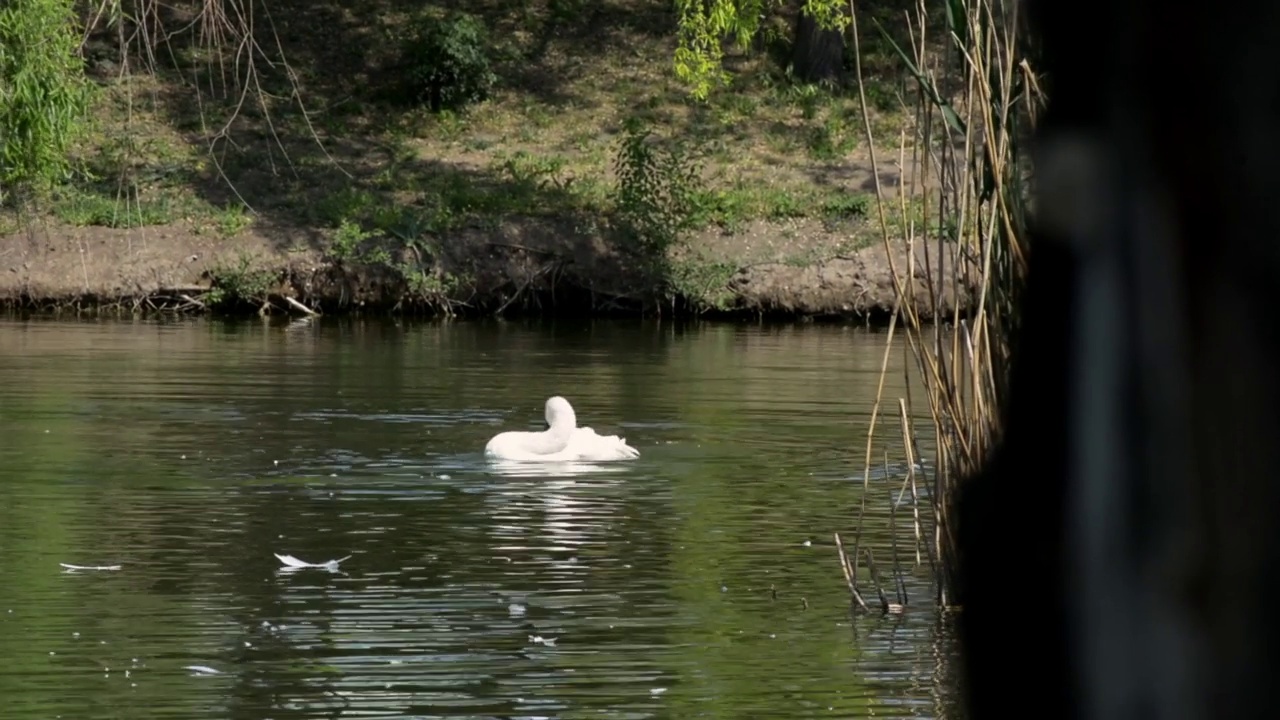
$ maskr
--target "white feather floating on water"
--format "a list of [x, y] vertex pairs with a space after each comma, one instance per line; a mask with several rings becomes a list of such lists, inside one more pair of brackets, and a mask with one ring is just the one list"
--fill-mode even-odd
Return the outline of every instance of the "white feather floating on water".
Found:
[[337, 572], [340, 563], [352, 557], [351, 555], [321, 563], [312, 563], [303, 561], [291, 555], [282, 555], [278, 553], [273, 553], [278, 560], [288, 569], [294, 570], [306, 568], [319, 568]]
[[75, 571], [85, 570], [100, 571], [117, 571], [121, 569], [122, 565], [92, 566], [87, 566], [64, 563], [59, 563], [60, 566], [68, 570]]
[[211, 667], [202, 665], [190, 665], [183, 668], [190, 671], [194, 674], [201, 675], [208, 675], [221, 674], [221, 671]]

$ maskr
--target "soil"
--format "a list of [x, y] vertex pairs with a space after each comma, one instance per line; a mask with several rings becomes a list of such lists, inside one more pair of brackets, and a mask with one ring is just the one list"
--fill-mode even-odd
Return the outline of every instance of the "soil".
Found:
[[[670, 260], [687, 268], [692, 279], [679, 298], [656, 298], [652, 276], [605, 231], [551, 218], [519, 218], [502, 221], [497, 227], [463, 229], [437, 243], [444, 249], [430, 268], [437, 276], [463, 279], [435, 298], [413, 293], [400, 274], [386, 267], [336, 261], [308, 229], [253, 226], [228, 239], [194, 224], [122, 229], [41, 224], [0, 238], [0, 305], [45, 310], [112, 306], [136, 310], [207, 311], [212, 291], [238, 272], [270, 277], [269, 287], [254, 303], [277, 311], [304, 312], [286, 298], [322, 312], [421, 310], [459, 314], [665, 313], [673, 309], [759, 316], [877, 318], [893, 311], [895, 298], [890, 260], [902, 275], [909, 264], [905, 242], [889, 254], [881, 242], [850, 249], [846, 234], [819, 221], [753, 222], [731, 234], [712, 229], [694, 236]], [[926, 320], [936, 315], [924, 272], [925, 250], [918, 248], [915, 266], [916, 311]], [[955, 308], [956, 292], [948, 285], [937, 307], [948, 315]]]
[[[913, 264], [920, 317], [953, 312], [957, 294], [947, 285], [935, 308], [924, 278], [924, 249], [909, 263], [904, 241], [885, 250], [876, 223], [849, 203], [877, 190], [916, 197], [932, 181], [896, 151], [914, 117], [895, 98], [912, 84], [888, 46], [865, 45], [861, 62], [874, 98], [864, 122], [885, 152], [874, 166], [864, 139], [863, 103], [849, 88], [828, 92], [790, 84], [764, 49], [730, 53], [734, 86], [697, 103], [671, 74], [676, 22], [669, 5], [631, 0], [594, 4], [565, 15], [562, 3], [470, 4], [495, 35], [494, 68], [501, 80], [488, 100], [462, 112], [432, 115], [393, 100], [400, 34], [417, 4], [386, 3], [356, 19], [340, 4], [284, 1], [258, 51], [272, 58], [225, 87], [224, 69], [242, 52], [175, 54], [181, 72], [134, 61], [112, 28], [97, 27], [84, 47], [91, 75], [104, 91], [93, 113], [101, 122], [76, 155], [98, 180], [74, 185], [50, 211], [15, 233], [0, 229], [0, 306], [52, 309], [112, 306], [132, 310], [422, 311], [467, 314], [707, 311], [755, 316], [867, 318], [891, 313], [896, 301], [891, 265], [903, 273]], [[693, 235], [658, 263], [625, 251], [634, 245], [594, 220], [607, 214], [624, 118], [640, 119], [655, 131], [653, 146], [672, 150], [686, 141], [706, 155], [701, 181], [724, 198], [717, 225]], [[431, 257], [390, 242], [378, 262], [361, 264], [335, 238], [340, 225], [380, 231], [395, 227], [398, 216], [438, 219], [448, 235], [427, 237]], [[113, 229], [121, 196], [150, 212], [147, 227]], [[196, 32], [199, 3], [180, 2], [166, 22], [171, 32]], [[219, 222], [240, 207], [252, 223]], [[236, 308], [224, 301], [239, 294], [250, 296]], [[260, 88], [249, 102], [237, 87]], [[403, 267], [413, 267], [417, 282], [406, 282]], [[675, 298], [654, 290], [674, 286]]]

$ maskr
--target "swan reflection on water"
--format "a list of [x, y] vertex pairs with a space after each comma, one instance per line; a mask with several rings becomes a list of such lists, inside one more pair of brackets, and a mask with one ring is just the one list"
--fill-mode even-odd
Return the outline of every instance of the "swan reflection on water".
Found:
[[528, 462], [490, 459], [487, 467], [495, 474], [510, 477], [573, 477], [622, 472], [628, 470], [628, 466], [609, 462], [597, 462], [576, 460], [568, 461]]

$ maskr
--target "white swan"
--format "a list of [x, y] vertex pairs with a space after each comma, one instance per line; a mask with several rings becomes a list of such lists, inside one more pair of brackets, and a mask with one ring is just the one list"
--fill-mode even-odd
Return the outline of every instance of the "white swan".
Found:
[[522, 462], [559, 462], [580, 460], [591, 461], [605, 461], [633, 459], [639, 456], [639, 451], [630, 446], [619, 435], [601, 436], [589, 427], [576, 427], [576, 413], [567, 400], [555, 395], [546, 401], [544, 411], [547, 429], [541, 432], [511, 431], [500, 433], [489, 440], [485, 447], [485, 455], [493, 459]]

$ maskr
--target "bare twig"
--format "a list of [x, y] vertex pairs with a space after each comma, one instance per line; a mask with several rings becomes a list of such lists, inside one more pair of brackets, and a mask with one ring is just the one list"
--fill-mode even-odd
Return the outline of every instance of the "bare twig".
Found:
[[919, 513], [918, 498], [915, 481], [917, 458], [914, 448], [914, 441], [906, 403], [903, 399], [899, 399], [899, 409], [902, 432], [907, 464], [907, 483], [910, 487], [912, 497], [913, 521], [915, 536], [915, 561], [918, 566], [921, 562], [920, 549], [924, 542]]
[[895, 585], [895, 593], [898, 603], [905, 606], [908, 602], [905, 582], [901, 568], [898, 551], [896, 517], [898, 504], [890, 491], [889, 497], [890, 507], [889, 522], [890, 526], [891, 558], [892, 569]]
[[842, 571], [848, 588], [852, 598], [863, 610], [869, 612], [869, 608], [863, 597], [857, 588], [856, 577], [856, 568], [852, 564], [845, 552], [840, 534], [837, 531], [834, 536]]
[[518, 299], [523, 296], [525, 292], [534, 281], [554, 268], [558, 261], [551, 261], [541, 266], [537, 271], [527, 275], [523, 283], [517, 290], [514, 295], [505, 302], [495, 311], [495, 315], [500, 315], [513, 303]]
[[882, 612], [886, 614], [895, 613], [901, 613], [904, 607], [901, 603], [891, 603], [888, 598], [883, 589], [878, 570], [875, 564], [873, 554], [870, 548], [866, 548], [864, 551], [869, 572], [875, 589], [882, 608]]

